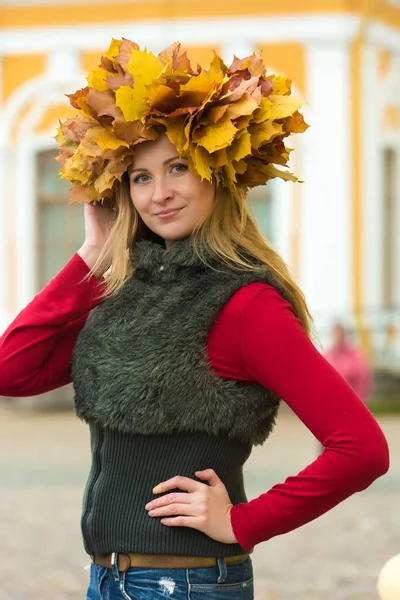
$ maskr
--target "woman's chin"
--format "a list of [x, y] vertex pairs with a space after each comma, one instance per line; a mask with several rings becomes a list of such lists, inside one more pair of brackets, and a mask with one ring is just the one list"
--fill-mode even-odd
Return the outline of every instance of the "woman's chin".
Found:
[[153, 229], [154, 233], [165, 239], [166, 242], [171, 242], [188, 237], [192, 233], [193, 229], [187, 226], [185, 227], [171, 224], [164, 227], [158, 227]]

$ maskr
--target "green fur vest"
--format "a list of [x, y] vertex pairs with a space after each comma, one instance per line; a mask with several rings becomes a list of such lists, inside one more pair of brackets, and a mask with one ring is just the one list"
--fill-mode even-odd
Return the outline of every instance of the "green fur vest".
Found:
[[250, 282], [262, 281], [279, 287], [264, 266], [255, 271], [232, 268], [213, 259], [204, 264], [193, 249], [190, 239], [175, 242], [166, 250], [161, 244], [150, 241], [140, 241], [132, 252], [133, 274], [118, 291], [93, 310], [80, 334], [73, 354], [72, 371], [77, 415], [85, 421], [125, 433], [142, 434], [174, 434], [182, 432], [201, 432], [214, 436], [222, 435], [245, 443], [260, 444], [267, 438], [273, 426], [280, 400], [261, 385], [222, 379], [214, 373], [207, 361], [206, 351], [207, 335], [223, 306], [236, 291]]

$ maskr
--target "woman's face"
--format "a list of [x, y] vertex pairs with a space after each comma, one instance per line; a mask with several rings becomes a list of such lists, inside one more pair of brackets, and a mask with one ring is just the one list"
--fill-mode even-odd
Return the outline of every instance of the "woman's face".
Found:
[[215, 194], [215, 189], [214, 185], [192, 173], [189, 169], [187, 160], [180, 157], [174, 145], [163, 135], [154, 142], [145, 142], [137, 146], [133, 166], [129, 169], [130, 191], [133, 204], [146, 226], [165, 240], [166, 246], [170, 245], [173, 241], [187, 237], [192, 233], [195, 227], [203, 222], [211, 210]]

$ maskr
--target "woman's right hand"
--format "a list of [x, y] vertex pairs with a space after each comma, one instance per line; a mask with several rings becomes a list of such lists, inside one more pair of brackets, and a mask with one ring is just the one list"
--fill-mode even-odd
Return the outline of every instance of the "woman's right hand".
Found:
[[[85, 240], [82, 246], [78, 251], [78, 253], [88, 266], [89, 268], [93, 268], [105, 244], [109, 237], [116, 218], [116, 210], [111, 208], [106, 199], [96, 202], [84, 204], [85, 232]], [[110, 266], [105, 259], [104, 264], [104, 271]]]

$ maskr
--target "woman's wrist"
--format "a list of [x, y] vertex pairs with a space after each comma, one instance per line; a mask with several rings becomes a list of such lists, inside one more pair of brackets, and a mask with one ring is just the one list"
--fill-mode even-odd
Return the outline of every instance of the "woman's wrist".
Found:
[[81, 247], [77, 252], [77, 253], [87, 265], [89, 269], [93, 269], [93, 268], [97, 261], [100, 255], [101, 250], [93, 247], [88, 244], [84, 243]]

